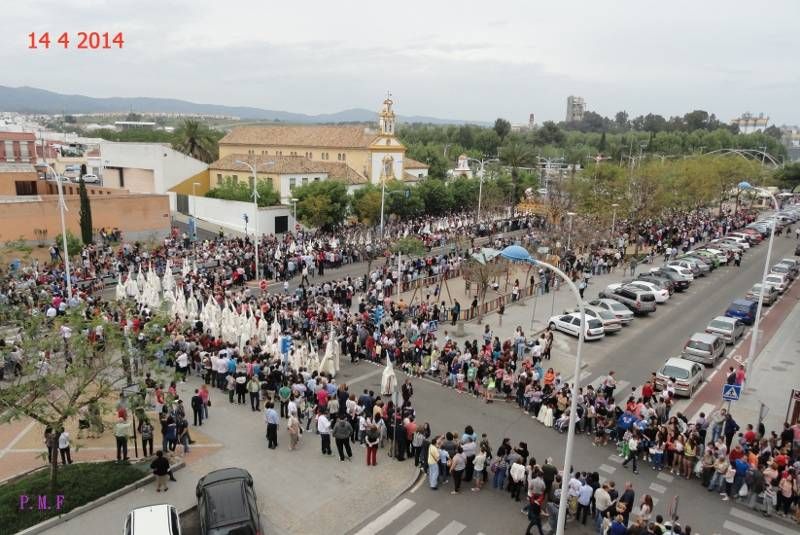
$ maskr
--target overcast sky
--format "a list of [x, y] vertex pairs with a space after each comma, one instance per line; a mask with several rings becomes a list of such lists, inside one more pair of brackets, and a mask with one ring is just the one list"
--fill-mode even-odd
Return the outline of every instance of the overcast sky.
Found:
[[[399, 114], [492, 121], [499, 116], [523, 123], [532, 112], [538, 121], [564, 119], [566, 96], [583, 95], [590, 109], [609, 116], [624, 108], [631, 116], [651, 112], [674, 116], [700, 107], [727, 121], [744, 111], [767, 113], [776, 123], [800, 124], [800, 62], [798, 58], [799, 0], [556, 0], [423, 0], [387, 1], [337, 0], [34, 0], [4, 4], [0, 37], [1, 85], [28, 85], [69, 94], [168, 97], [218, 104], [242, 105], [313, 114], [358, 107], [377, 109], [387, 90], [393, 92]], [[27, 50], [27, 33], [46, 31], [56, 35], [64, 31], [125, 32], [123, 50]]]

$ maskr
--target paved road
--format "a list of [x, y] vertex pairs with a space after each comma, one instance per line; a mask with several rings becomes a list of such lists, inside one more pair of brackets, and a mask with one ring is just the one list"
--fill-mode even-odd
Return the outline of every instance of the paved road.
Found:
[[[615, 368], [621, 380], [621, 391], [641, 383], [666, 357], [676, 355], [689, 335], [704, 328], [708, 320], [721, 313], [732, 299], [741, 296], [760, 277], [767, 248], [765, 244], [748, 252], [740, 268], [721, 268], [707, 278], [696, 281], [688, 292], [677, 296], [651, 317], [639, 319], [617, 336], [587, 345], [585, 353], [590, 365], [582, 374], [584, 380], [592, 380]], [[588, 437], [577, 437], [575, 449], [575, 469], [598, 471], [602, 478], [615, 481], [620, 488], [626, 480], [633, 482], [638, 502], [644, 494], [651, 494], [656, 505], [655, 512], [664, 515], [673, 496], [680, 496], [679, 516], [697, 532], [704, 534], [733, 533], [744, 535], [788, 535], [796, 533], [796, 526], [775, 518], [765, 519], [745, 508], [721, 500], [717, 494], [710, 494], [695, 480], [687, 481], [642, 467], [638, 476], [623, 467], [614, 447], [593, 447]], [[456, 496], [449, 495], [449, 486], [433, 492], [423, 480], [419, 485], [354, 529], [350, 535], [385, 535], [401, 533], [405, 535], [465, 535], [524, 532], [526, 521], [519, 508], [505, 493], [486, 489], [478, 494], [467, 490]], [[477, 433], [487, 433], [495, 449], [501, 437], [511, 437], [514, 443], [525, 439], [532, 454], [539, 462], [552, 455], [557, 466], [562, 462], [565, 436], [546, 428], [514, 407], [501, 403], [489, 405], [471, 397], [440, 386], [426, 379], [414, 379], [418, 421], [430, 423], [435, 434], [448, 430], [460, 433], [467, 424], [473, 425]], [[779, 240], [775, 245], [774, 258], [778, 259], [793, 254], [794, 240]], [[569, 533], [589, 533], [593, 530], [568, 524]], [[566, 339], [569, 349], [574, 351], [574, 340]]]

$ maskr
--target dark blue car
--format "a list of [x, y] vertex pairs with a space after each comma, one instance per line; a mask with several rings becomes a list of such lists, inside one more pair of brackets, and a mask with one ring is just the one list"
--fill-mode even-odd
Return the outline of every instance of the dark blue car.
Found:
[[753, 325], [755, 318], [758, 304], [757, 302], [745, 299], [738, 299], [732, 302], [731, 304], [725, 312], [725, 316], [739, 319], [744, 323], [748, 325]]

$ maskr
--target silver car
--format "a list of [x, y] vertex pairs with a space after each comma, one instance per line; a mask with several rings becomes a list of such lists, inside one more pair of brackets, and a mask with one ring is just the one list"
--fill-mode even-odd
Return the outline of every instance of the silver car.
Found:
[[[777, 289], [773, 286], [768, 284], [764, 286], [763, 301], [763, 305], [770, 306], [776, 302], [779, 296]], [[762, 283], [756, 283], [747, 293], [745, 297], [746, 299], [757, 302], [761, 291]]]
[[725, 344], [724, 340], [716, 335], [708, 333], [694, 333], [686, 343], [683, 350], [682, 358], [698, 362], [710, 366], [715, 364], [716, 360], [724, 354]]
[[696, 362], [679, 357], [668, 358], [665, 363], [656, 373], [656, 388], [663, 391], [671, 382], [675, 391], [675, 395], [682, 395], [690, 398], [703, 382], [704, 378], [703, 366]]
[[601, 298], [590, 301], [589, 304], [593, 306], [610, 312], [625, 325], [629, 324], [634, 320], [634, 315], [632, 311], [624, 305], [616, 300]]
[[705, 332], [716, 335], [723, 339], [727, 344], [733, 344], [744, 334], [745, 326], [743, 322], [739, 319], [726, 316], [717, 316], [706, 327]]
[[[589, 305], [584, 305], [585, 314], [589, 317], [597, 319], [601, 321], [606, 334], [619, 331], [622, 327], [622, 321], [613, 314], [613, 313], [602, 308]], [[578, 313], [580, 311], [576, 308], [574, 312]]]

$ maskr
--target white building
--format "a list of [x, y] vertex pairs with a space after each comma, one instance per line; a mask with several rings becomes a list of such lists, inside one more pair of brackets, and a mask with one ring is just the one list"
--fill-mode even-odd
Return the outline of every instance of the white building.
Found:
[[569, 95], [567, 99], [566, 118], [566, 122], [577, 122], [582, 120], [586, 109], [586, 105], [584, 99], [581, 97]]
[[208, 164], [172, 149], [168, 144], [154, 143], [114, 142], [103, 141], [100, 145], [100, 159], [102, 163], [103, 186], [108, 187], [124, 188], [133, 193], [167, 193], [171, 188], [184, 181], [207, 170]]
[[769, 117], [764, 115], [764, 113], [760, 113], [757, 117], [747, 111], [739, 117], [732, 120], [731, 125], [737, 125], [739, 129], [739, 133], [748, 134], [759, 132], [763, 132], [769, 125]]

